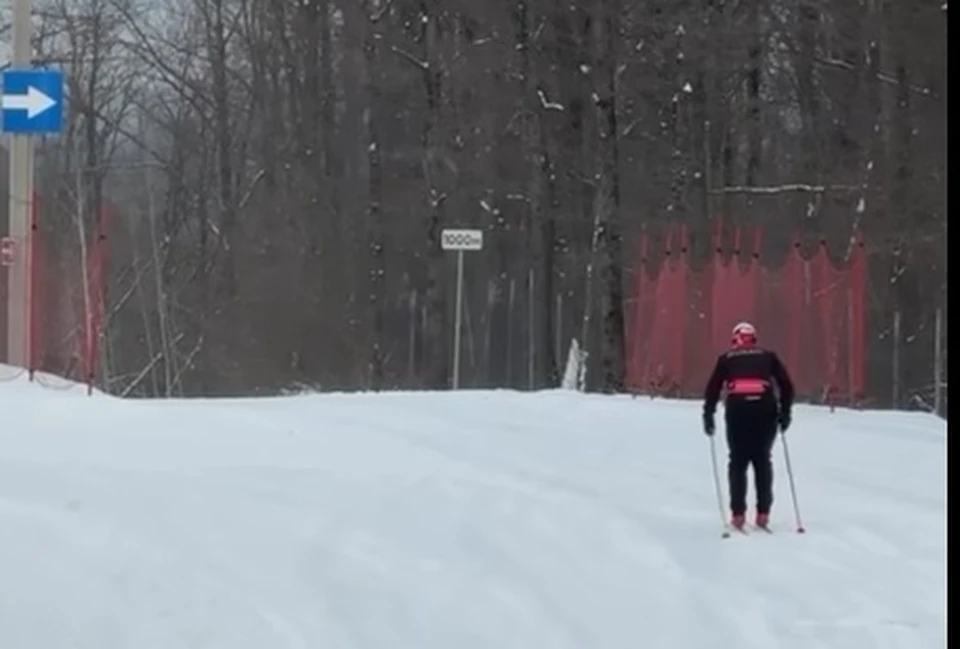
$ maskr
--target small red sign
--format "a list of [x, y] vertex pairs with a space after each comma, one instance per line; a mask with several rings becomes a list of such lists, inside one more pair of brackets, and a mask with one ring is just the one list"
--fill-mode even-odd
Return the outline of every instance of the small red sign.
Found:
[[7, 236], [0, 239], [0, 265], [8, 267], [14, 265], [15, 255], [15, 240], [11, 237]]

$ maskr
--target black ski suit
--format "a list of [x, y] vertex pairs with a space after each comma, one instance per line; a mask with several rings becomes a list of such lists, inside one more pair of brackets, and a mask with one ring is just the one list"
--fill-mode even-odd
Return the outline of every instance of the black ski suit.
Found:
[[773, 503], [773, 471], [771, 453], [776, 437], [778, 425], [784, 432], [789, 426], [794, 395], [794, 387], [786, 369], [774, 352], [756, 347], [732, 349], [719, 357], [706, 387], [703, 413], [705, 432], [712, 436], [714, 429], [713, 417], [722, 391], [725, 391], [725, 418], [727, 441], [729, 452], [728, 474], [730, 493], [730, 508], [733, 515], [744, 514], [746, 509], [747, 471], [749, 465], [753, 465], [757, 514], [768, 514]]

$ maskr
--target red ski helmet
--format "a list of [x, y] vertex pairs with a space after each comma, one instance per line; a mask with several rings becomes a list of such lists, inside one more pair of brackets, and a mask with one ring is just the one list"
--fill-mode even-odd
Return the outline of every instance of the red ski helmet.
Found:
[[743, 321], [737, 324], [732, 331], [732, 344], [734, 348], [745, 348], [757, 345], [757, 333], [755, 327], [748, 322]]

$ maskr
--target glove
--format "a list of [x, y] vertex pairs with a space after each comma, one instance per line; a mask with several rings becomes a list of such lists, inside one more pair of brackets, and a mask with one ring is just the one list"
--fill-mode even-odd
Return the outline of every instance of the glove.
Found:
[[714, 414], [705, 412], [703, 415], [703, 425], [704, 433], [708, 436], [713, 436], [715, 429]]
[[778, 424], [781, 432], [785, 433], [790, 426], [791, 422], [791, 414], [790, 410], [782, 410], [778, 416]]

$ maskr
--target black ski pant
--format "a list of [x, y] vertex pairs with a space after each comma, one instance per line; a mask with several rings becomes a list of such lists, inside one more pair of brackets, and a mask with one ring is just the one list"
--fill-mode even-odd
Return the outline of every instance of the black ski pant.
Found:
[[730, 495], [730, 509], [732, 514], [742, 514], [746, 512], [747, 476], [748, 469], [751, 465], [753, 469], [757, 513], [769, 514], [773, 501], [773, 470], [771, 454], [777, 433], [777, 424], [776, 413], [763, 408], [758, 408], [752, 413], [747, 408], [733, 416], [727, 418], [726, 425], [727, 444], [729, 449], [728, 472]]

